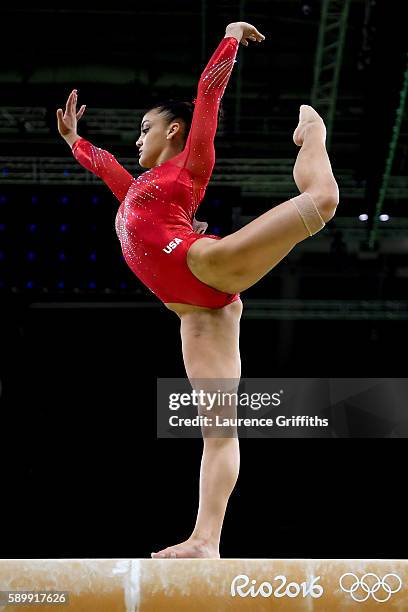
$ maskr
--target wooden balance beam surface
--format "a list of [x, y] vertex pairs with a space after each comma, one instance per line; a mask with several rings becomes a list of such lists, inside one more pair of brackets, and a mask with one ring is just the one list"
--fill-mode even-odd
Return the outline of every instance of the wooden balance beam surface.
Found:
[[[383, 610], [408, 611], [408, 560], [384, 560], [244, 559], [197, 560], [179, 559], [110, 559], [4, 560], [0, 562], [1, 612], [29, 610], [35, 611], [104, 612], [221, 612], [246, 610], [253, 612], [275, 610], [342, 612], [350, 610]], [[44, 592], [68, 592], [69, 604], [27, 605], [4, 604], [9, 591], [15, 597], [17, 592], [31, 592], [31, 597], [41, 597]], [[62, 597], [57, 593], [52, 597]]]

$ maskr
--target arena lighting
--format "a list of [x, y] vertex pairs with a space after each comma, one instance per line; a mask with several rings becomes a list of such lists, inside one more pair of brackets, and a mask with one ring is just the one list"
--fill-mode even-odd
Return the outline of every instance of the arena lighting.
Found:
[[92, 252], [89, 257], [90, 260], [95, 262], [96, 260], [96, 253], [94, 252]]
[[126, 283], [122, 281], [120, 284], [120, 288], [123, 289], [127, 288], [127, 283]]
[[389, 219], [389, 215], [387, 214], [383, 214], [379, 215], [379, 220], [382, 221], [388, 221]]
[[60, 229], [61, 232], [66, 232], [68, 229], [68, 225], [66, 224], [61, 224]]
[[66, 261], [67, 258], [65, 252], [60, 252], [58, 256], [59, 260], [62, 261]]
[[96, 285], [95, 281], [91, 281], [88, 283], [88, 287], [91, 289], [96, 289]]
[[30, 289], [34, 287], [34, 282], [31, 280], [30, 280], [26, 282], [26, 287]]
[[313, 9], [313, 8], [309, 2], [302, 2], [301, 10], [302, 12], [305, 16], [309, 16], [312, 13]]
[[96, 204], [100, 201], [99, 200], [98, 196], [93, 196], [91, 202], [92, 200], [92, 204]]
[[0, 231], [5, 231], [6, 227], [6, 225], [2, 223], [0, 225]]
[[360, 221], [366, 221], [368, 220], [368, 216], [365, 212], [364, 214], [360, 214], [358, 218], [359, 218]]
[[4, 259], [4, 252], [2, 251], [0, 251], [0, 261]]
[[31, 199], [31, 203], [35, 204], [38, 203], [38, 197], [36, 196], [32, 196]]
[[57, 288], [62, 289], [64, 289], [65, 285], [64, 281], [59, 281], [57, 284]]
[[6, 203], [7, 199], [8, 198], [4, 195], [0, 195], [0, 204], [2, 204]]
[[27, 226], [29, 231], [31, 232], [35, 232], [37, 229], [37, 225], [35, 224], [31, 224]]
[[69, 199], [68, 196], [62, 196], [60, 199], [61, 203], [63, 204], [67, 204]]
[[36, 253], [31, 251], [27, 253], [27, 259], [30, 261], [32, 261], [36, 259]]

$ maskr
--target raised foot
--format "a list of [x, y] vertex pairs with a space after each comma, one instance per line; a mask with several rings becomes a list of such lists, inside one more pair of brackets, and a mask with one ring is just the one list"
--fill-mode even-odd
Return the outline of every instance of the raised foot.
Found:
[[299, 122], [293, 134], [293, 139], [294, 143], [298, 146], [302, 146], [307, 129], [312, 125], [321, 129], [324, 141], [326, 137], [326, 128], [323, 120], [319, 114], [315, 110], [312, 106], [306, 105], [301, 105], [299, 115]]
[[220, 558], [218, 547], [203, 541], [194, 539], [189, 539], [181, 543], [161, 550], [155, 553], [151, 553], [151, 558]]

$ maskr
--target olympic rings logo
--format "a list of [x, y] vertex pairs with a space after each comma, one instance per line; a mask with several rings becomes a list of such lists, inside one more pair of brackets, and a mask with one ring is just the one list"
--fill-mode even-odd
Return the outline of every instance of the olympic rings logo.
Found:
[[[354, 573], [346, 573], [341, 576], [339, 583], [342, 590], [350, 594], [353, 600], [357, 602], [365, 602], [371, 595], [374, 600], [380, 603], [386, 602], [390, 599], [392, 594], [396, 593], [402, 588], [402, 582], [400, 577], [393, 573], [386, 574], [383, 578], [379, 578], [375, 573], [366, 573], [359, 579]], [[343, 585], [343, 579], [349, 576], [355, 580], [351, 585]], [[376, 594], [381, 587], [386, 595], [386, 598], [378, 598]], [[387, 578], [394, 577], [396, 584], [388, 584]], [[362, 592], [362, 597], [358, 598], [356, 593], [360, 588]], [[367, 578], [370, 577], [374, 579], [367, 582]]]

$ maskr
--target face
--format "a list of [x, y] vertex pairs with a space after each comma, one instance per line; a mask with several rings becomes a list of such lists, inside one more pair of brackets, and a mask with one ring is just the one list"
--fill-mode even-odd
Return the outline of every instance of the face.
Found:
[[135, 146], [139, 149], [139, 165], [144, 168], [151, 168], [158, 164], [157, 160], [163, 153], [164, 149], [172, 146], [180, 136], [181, 123], [173, 121], [169, 124], [166, 120], [164, 115], [157, 112], [157, 110], [151, 110], [144, 115], [141, 122], [141, 131]]

